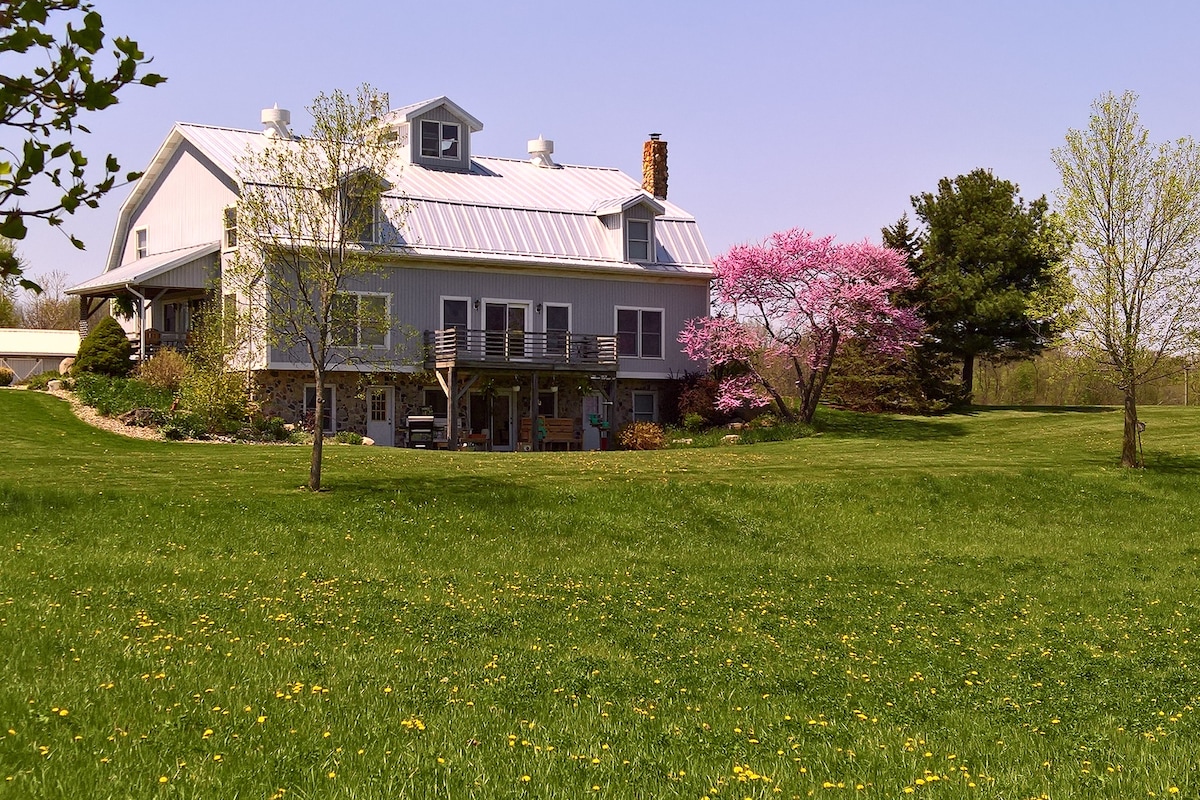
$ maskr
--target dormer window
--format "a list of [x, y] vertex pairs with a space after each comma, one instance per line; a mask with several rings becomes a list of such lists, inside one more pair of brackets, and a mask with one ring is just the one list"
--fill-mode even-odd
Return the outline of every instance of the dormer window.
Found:
[[651, 222], [647, 220], [627, 219], [626, 224], [626, 250], [627, 260], [631, 261], [646, 262], [651, 261], [652, 246], [651, 241]]
[[421, 153], [423, 157], [441, 158], [456, 160], [460, 158], [460, 126], [456, 123], [452, 123], [424, 120], [421, 124]]

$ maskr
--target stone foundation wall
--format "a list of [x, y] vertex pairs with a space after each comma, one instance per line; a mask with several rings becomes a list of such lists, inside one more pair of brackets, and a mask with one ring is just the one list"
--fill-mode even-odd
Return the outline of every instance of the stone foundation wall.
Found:
[[[365, 435], [367, 418], [366, 389], [370, 386], [392, 386], [395, 390], [395, 419], [398, 443], [402, 442], [407, 416], [429, 413], [424, 403], [424, 389], [442, 391], [435, 378], [427, 374], [329, 372], [325, 381], [334, 388], [334, 425], [336, 431], [352, 431]], [[313, 384], [311, 372], [266, 369], [256, 374], [255, 398], [266, 415], [282, 417], [288, 423], [301, 423], [304, 413], [304, 388]], [[463, 422], [462, 433], [482, 426], [472, 424], [469, 415], [471, 393], [486, 391], [507, 393], [515, 404], [514, 425], [529, 414], [531, 380], [529, 375], [501, 375], [482, 376], [459, 404], [458, 415]], [[591, 387], [577, 376], [541, 375], [539, 379], [539, 391], [547, 391], [557, 385], [557, 417], [581, 420], [581, 428], [587, 424], [582, 415], [584, 397], [591, 394]], [[665, 393], [663, 380], [618, 380], [612, 410], [613, 431], [633, 420], [633, 391], [651, 391], [657, 393], [660, 416]], [[519, 386], [520, 390], [514, 394], [512, 386]]]

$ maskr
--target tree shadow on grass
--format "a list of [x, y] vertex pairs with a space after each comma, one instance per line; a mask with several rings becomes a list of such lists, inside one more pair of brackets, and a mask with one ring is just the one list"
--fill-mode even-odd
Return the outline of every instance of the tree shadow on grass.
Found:
[[1019, 412], [1040, 414], [1115, 413], [1122, 411], [1121, 407], [1111, 406], [1013, 406], [972, 406], [957, 413], [967, 416], [979, 416], [997, 412]]
[[330, 491], [345, 498], [357, 495], [375, 500], [385, 496], [407, 504], [418, 505], [428, 502], [455, 502], [486, 498], [494, 502], [529, 503], [538, 495], [538, 487], [529, 483], [505, 479], [494, 475], [462, 476], [447, 475], [440, 477], [430, 475], [416, 476], [401, 471], [391, 474], [356, 474], [349, 476], [342, 474], [328, 476], [326, 483]]
[[1166, 475], [1186, 475], [1193, 476], [1200, 473], [1200, 455], [1190, 454], [1186, 455], [1157, 452], [1150, 452], [1145, 455], [1145, 468], [1147, 472]]
[[815, 421], [817, 432], [847, 437], [902, 441], [944, 441], [967, 435], [967, 426], [953, 419], [954, 415], [935, 417], [912, 417], [839, 411], [821, 408]]

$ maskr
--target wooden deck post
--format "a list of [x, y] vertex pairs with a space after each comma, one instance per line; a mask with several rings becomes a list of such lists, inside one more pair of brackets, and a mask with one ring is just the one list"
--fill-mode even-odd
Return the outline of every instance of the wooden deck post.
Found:
[[531, 448], [534, 452], [543, 450], [543, 444], [537, 435], [538, 431], [538, 372], [532, 372], [530, 406], [530, 430]]

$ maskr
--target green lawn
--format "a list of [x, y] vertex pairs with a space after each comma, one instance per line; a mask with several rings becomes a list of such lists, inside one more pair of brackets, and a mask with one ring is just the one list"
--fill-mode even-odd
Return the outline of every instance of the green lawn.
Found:
[[80, 424], [61, 401], [33, 392], [0, 389], [0, 798], [719, 798], [894, 797], [1065, 798], [1200, 797], [1200, 647], [1200, 412], [1148, 407], [1145, 472], [1117, 469], [1120, 419], [1116, 411], [995, 410], [931, 420], [825, 413], [816, 436], [796, 442], [650, 453], [453, 454], [347, 447], [326, 448], [326, 494], [305, 494], [308, 450], [300, 447], [149, 443], [115, 437]]

